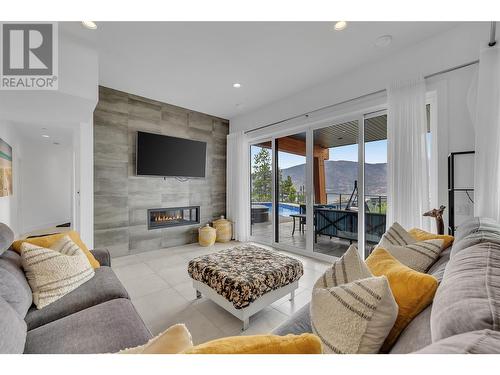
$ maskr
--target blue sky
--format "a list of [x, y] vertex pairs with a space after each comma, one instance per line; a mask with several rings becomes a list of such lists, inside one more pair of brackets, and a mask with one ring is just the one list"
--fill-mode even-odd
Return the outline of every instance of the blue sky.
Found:
[[[379, 141], [371, 142], [365, 144], [365, 157], [366, 163], [387, 163], [387, 144], [386, 140]], [[339, 161], [337, 160], [354, 161], [358, 160], [358, 145], [350, 145], [334, 148], [330, 148], [330, 160]], [[303, 164], [305, 163], [305, 157], [303, 156], [296, 155], [283, 152], [279, 152], [279, 167], [283, 169], [293, 166]], [[258, 153], [259, 149], [258, 147], [252, 147], [252, 160], [254, 155]]]

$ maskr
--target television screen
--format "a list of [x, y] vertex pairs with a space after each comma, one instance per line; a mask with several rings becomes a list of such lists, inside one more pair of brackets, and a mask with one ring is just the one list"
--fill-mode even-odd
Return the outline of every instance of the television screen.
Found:
[[139, 131], [137, 137], [136, 172], [138, 176], [187, 177], [205, 177], [206, 159], [206, 142], [197, 141], [174, 137], [142, 132]]

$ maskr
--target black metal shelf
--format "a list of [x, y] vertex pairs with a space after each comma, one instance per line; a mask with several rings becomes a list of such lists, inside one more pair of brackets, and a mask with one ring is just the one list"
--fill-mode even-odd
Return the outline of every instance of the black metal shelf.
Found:
[[448, 197], [449, 211], [448, 230], [449, 234], [454, 235], [456, 227], [455, 224], [455, 192], [464, 192], [468, 195], [469, 192], [473, 192], [475, 190], [472, 188], [455, 188], [455, 183], [454, 179], [455, 175], [455, 156], [462, 155], [475, 154], [475, 151], [464, 151], [460, 152], [453, 152], [449, 154], [448, 159]]

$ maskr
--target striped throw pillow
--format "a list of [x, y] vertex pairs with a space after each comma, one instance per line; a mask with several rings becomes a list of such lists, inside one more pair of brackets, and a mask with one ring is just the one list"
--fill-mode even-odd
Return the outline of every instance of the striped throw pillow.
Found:
[[372, 275], [365, 263], [359, 255], [358, 250], [354, 245], [351, 245], [341, 258], [333, 263], [317, 281], [314, 286], [314, 288], [325, 288], [334, 287], [357, 280], [372, 277]]
[[28, 281], [33, 293], [33, 300], [37, 308], [40, 309], [56, 301], [75, 289], [93, 277], [95, 273], [86, 255], [68, 236], [64, 236], [49, 248], [45, 248], [25, 242], [21, 247], [22, 264]]
[[391, 245], [387, 244], [384, 246], [378, 246], [388, 251], [393, 257], [406, 266], [416, 271], [424, 273], [436, 262], [444, 246], [444, 239], [436, 239], [434, 240], [427, 240], [401, 246]]
[[394, 222], [390, 228], [386, 231], [379, 242], [378, 246], [385, 248], [389, 245], [400, 246], [411, 244], [417, 242], [417, 240], [397, 222]]
[[324, 353], [347, 354], [367, 354], [378, 353], [387, 336], [395, 323], [398, 313], [398, 306], [391, 291], [388, 280], [385, 276], [380, 276], [359, 280], [331, 288], [317, 288], [313, 290], [310, 308], [311, 323], [313, 331], [321, 340]]

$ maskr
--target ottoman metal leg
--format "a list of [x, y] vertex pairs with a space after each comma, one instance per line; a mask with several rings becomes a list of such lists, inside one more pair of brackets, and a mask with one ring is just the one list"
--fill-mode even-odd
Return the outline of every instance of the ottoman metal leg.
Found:
[[198, 299], [202, 298], [202, 295], [200, 291], [196, 290], [196, 299]]
[[290, 301], [294, 301], [295, 294], [295, 290], [293, 290], [290, 294]]
[[248, 329], [249, 325], [249, 318], [247, 318], [243, 320], [243, 324], [242, 331], [244, 331]]

